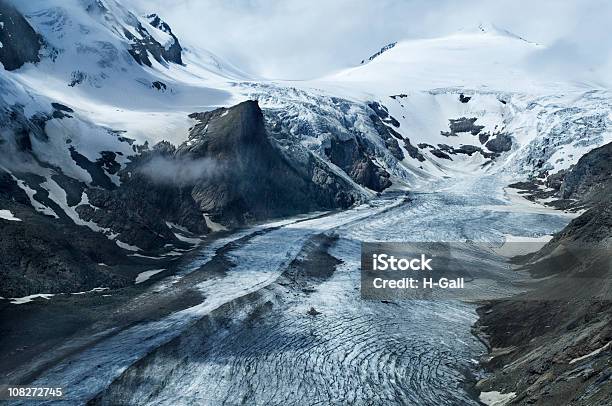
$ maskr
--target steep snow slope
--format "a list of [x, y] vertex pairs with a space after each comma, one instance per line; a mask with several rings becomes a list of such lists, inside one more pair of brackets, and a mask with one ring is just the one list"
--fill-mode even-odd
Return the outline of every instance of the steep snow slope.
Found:
[[186, 132], [191, 122], [186, 116], [191, 112], [231, 104], [237, 101], [226, 89], [226, 77], [245, 77], [235, 68], [209, 53], [196, 54], [190, 51], [182, 51], [177, 38], [164, 31], [171, 29], [157, 17], [145, 18], [132, 13], [115, 0], [97, 0], [35, 1], [14, 3], [45, 40], [42, 61], [35, 65], [28, 64], [14, 74], [13, 78], [21, 84], [81, 112], [95, 122], [115, 129], [128, 131], [132, 137], [142, 142], [166, 139], [179, 142], [186, 138]]
[[377, 94], [392, 94], [402, 88], [406, 90], [428, 90], [437, 88], [460, 87], [484, 90], [511, 91], [545, 91], [554, 86], [567, 90], [567, 83], [558, 83], [545, 81], [527, 65], [526, 60], [529, 56], [543, 50], [545, 46], [530, 42], [511, 33], [491, 26], [480, 25], [477, 29], [462, 31], [446, 37], [400, 41], [374, 58], [366, 64], [330, 75], [325, 80], [344, 83]]

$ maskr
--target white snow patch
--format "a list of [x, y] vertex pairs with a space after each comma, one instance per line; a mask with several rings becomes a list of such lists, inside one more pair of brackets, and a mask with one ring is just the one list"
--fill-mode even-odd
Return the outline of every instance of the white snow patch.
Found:
[[506, 404], [514, 398], [516, 397], [516, 393], [512, 392], [504, 394], [498, 391], [491, 391], [489, 392], [481, 392], [479, 399], [481, 402], [489, 406], [502, 406]]
[[46, 294], [42, 293], [44, 294], [35, 294], [23, 297], [17, 298], [10, 298], [10, 303], [13, 304], [23, 304], [28, 303], [32, 301], [37, 298], [43, 298], [48, 300], [49, 299], [55, 295], [53, 294]]
[[71, 293], [69, 294], [76, 295], [81, 295], [94, 292], [100, 292], [105, 291], [110, 289], [107, 287], [97, 287], [88, 291], [84, 291]]
[[134, 254], [129, 254], [128, 256], [144, 258], [151, 259], [159, 260], [160, 259], [164, 259], [160, 257], [149, 256], [136, 253]]
[[158, 273], [162, 272], [166, 270], [166, 268], [163, 268], [159, 269], [155, 269], [139, 273], [135, 279], [135, 284], [138, 284], [146, 281], [152, 276]]
[[12, 221], [22, 221], [22, 220], [14, 216], [14, 214], [9, 210], [0, 210], [0, 218], [5, 220]]
[[166, 225], [170, 228], [174, 228], [183, 232], [189, 233], [188, 232], [190, 231], [185, 227], [171, 222], [165, 221]]
[[131, 251], [142, 251], [142, 249], [136, 246], [131, 245], [123, 242], [119, 240], [115, 240], [115, 242], [120, 248]]
[[583, 356], [572, 359], [569, 363], [572, 364], [578, 362], [582, 360], [596, 355], [605, 350], [609, 347], [612, 342], [608, 342], [607, 344]]
[[199, 238], [195, 238], [187, 237], [179, 233], [174, 233], [175, 237], [181, 241], [194, 245], [195, 245], [199, 244], [202, 240]]
[[505, 241], [501, 247], [492, 249], [501, 256], [511, 257], [519, 255], [524, 255], [538, 251], [540, 249], [554, 237], [550, 235], [545, 235], [537, 237], [517, 236], [506, 234], [504, 235]]
[[510, 203], [507, 205], [496, 205], [486, 206], [489, 210], [506, 212], [525, 213], [554, 214], [561, 216], [573, 218], [578, 217], [582, 212], [570, 212], [562, 211], [533, 202], [527, 199], [519, 193], [517, 189], [509, 188], [504, 188], [505, 196], [505, 200]]
[[225, 231], [227, 230], [227, 228], [221, 224], [217, 223], [210, 219], [210, 218], [207, 214], [203, 214], [207, 226], [212, 232]]
[[[49, 192], [49, 198], [60, 206], [67, 216], [71, 218], [75, 224], [85, 226], [96, 232], [109, 233], [110, 229], [103, 228], [91, 221], [86, 221], [80, 218], [74, 207], [69, 206], [67, 202], [67, 196], [65, 190], [60, 187], [52, 178], [47, 178], [47, 180], [39, 185]], [[82, 192], [81, 201], [78, 205], [87, 203], [89, 201], [86, 193]]]

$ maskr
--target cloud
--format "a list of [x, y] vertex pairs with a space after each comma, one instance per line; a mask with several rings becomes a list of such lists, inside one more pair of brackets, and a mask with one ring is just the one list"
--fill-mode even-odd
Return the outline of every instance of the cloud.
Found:
[[[269, 0], [126, 0], [142, 12], [158, 12], [185, 42], [204, 47], [249, 72], [269, 78], [303, 79], [322, 76], [335, 70], [355, 65], [388, 43], [403, 39], [441, 36], [463, 29], [477, 27], [479, 23], [488, 23], [504, 28], [532, 41], [553, 47], [555, 53], [570, 49], [573, 53], [578, 52], [582, 61], [592, 64], [598, 64], [610, 60], [612, 29], [606, 18], [612, 14], [612, 3], [602, 0], [570, 0], [561, 2], [552, 0], [501, 0], [493, 2], [482, 0], [439, 0], [434, 2], [426, 0], [337, 0], [331, 1]], [[555, 60], [556, 65], [569, 61]]]
[[207, 178], [212, 178], [226, 170], [226, 166], [213, 159], [205, 158], [196, 159], [186, 158], [177, 158], [161, 157], [157, 156], [144, 164], [137, 171], [142, 174], [154, 182], [162, 184], [185, 186], [186, 185], [192, 185]]

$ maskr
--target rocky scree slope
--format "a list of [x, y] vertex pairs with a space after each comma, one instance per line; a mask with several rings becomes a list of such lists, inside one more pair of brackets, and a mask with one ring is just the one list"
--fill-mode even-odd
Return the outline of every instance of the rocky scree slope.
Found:
[[612, 299], [610, 295], [612, 244], [612, 182], [610, 154], [612, 143], [585, 154], [561, 181], [559, 190], [564, 191], [582, 207], [588, 207], [587, 211], [572, 221], [536, 254], [515, 258], [514, 262], [536, 278], [529, 292], [505, 300], [492, 302], [479, 309], [480, 319], [474, 329], [490, 343], [491, 351], [484, 359], [484, 365], [493, 373], [476, 385], [480, 390], [515, 394], [508, 404], [527, 405], [569, 404], [577, 405], [612, 404], [612, 347]]

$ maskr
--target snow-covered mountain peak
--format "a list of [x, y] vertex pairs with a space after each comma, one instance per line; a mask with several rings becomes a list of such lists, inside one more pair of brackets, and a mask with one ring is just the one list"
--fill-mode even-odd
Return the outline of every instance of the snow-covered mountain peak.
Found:
[[476, 28], [471, 28], [459, 30], [465, 32], [478, 32], [484, 34], [496, 35], [501, 36], [505, 36], [523, 41], [529, 43], [535, 44], [534, 42], [530, 41], [519, 35], [505, 28], [499, 26], [493, 23], [487, 22], [480, 22]]
[[456, 87], [509, 91], [537, 91], [554, 85], [546, 83], [527, 69], [525, 62], [528, 57], [541, 49], [539, 45], [528, 42], [521, 38], [498, 29], [490, 30], [486, 28], [485, 32], [480, 30], [460, 31], [454, 34], [438, 38], [405, 40], [377, 55], [365, 64], [339, 72], [324, 80], [344, 82], [351, 87], [361, 87], [370, 92], [379, 91], [384, 88], [388, 94], [395, 94], [410, 89], [430, 89]]

